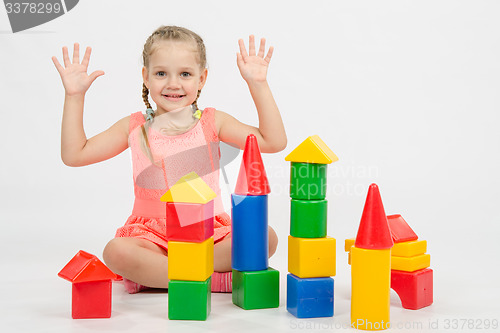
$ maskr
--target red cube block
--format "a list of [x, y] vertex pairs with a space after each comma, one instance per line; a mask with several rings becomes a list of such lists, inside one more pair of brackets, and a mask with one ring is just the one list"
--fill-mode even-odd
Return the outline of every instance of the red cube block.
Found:
[[112, 284], [111, 280], [106, 280], [104, 281], [93, 281], [89, 282], [73, 283], [72, 288], [72, 318], [75, 319], [100, 318], [111, 318], [112, 294]]
[[418, 270], [419, 271], [409, 272], [393, 270], [391, 272], [391, 287], [399, 296], [402, 302], [402, 308], [416, 310], [431, 305], [433, 302], [433, 271], [429, 268]]
[[213, 200], [205, 204], [185, 203], [179, 203], [167, 202], [166, 209], [166, 218], [167, 240], [191, 242], [202, 242], [213, 236], [214, 232], [214, 202]]

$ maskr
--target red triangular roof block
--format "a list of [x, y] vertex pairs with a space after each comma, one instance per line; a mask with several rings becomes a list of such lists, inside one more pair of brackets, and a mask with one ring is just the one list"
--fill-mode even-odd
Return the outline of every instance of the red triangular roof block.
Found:
[[240, 169], [235, 189], [235, 194], [240, 195], [266, 195], [270, 192], [270, 188], [260, 151], [256, 137], [252, 133], [247, 137]]
[[84, 251], [79, 251], [58, 274], [58, 276], [67, 280], [73, 283], [96, 281], [111, 280], [117, 279], [117, 276], [103, 263], [94, 255], [91, 254]]
[[417, 240], [418, 238], [417, 234], [414, 232], [400, 214], [393, 215], [387, 216], [389, 226], [394, 243], [406, 242], [407, 241]]
[[378, 187], [376, 184], [371, 184], [369, 188], [364, 208], [359, 227], [355, 243], [356, 248], [373, 249], [387, 249], [393, 247], [393, 242], [391, 234]]

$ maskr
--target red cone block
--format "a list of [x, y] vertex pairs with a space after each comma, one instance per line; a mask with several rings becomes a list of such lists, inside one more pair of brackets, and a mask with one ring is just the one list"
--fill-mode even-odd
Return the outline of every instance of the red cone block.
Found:
[[251, 133], [247, 138], [245, 148], [243, 154], [242, 161], [235, 189], [235, 194], [240, 195], [266, 195], [270, 193], [270, 188], [260, 151], [256, 137]]
[[373, 249], [385, 249], [392, 248], [393, 242], [391, 234], [378, 187], [376, 184], [371, 184], [369, 188], [356, 239], [355, 244], [356, 248]]

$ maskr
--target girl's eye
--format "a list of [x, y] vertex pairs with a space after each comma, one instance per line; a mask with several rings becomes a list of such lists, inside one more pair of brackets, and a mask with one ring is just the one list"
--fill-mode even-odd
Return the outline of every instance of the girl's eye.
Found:
[[156, 75], [162, 77], [166, 75], [166, 73], [162, 71], [160, 71], [156, 73]]
[[187, 72], [184, 72], [180, 74], [182, 75], [180, 76], [185, 77], [189, 77], [191, 74]]

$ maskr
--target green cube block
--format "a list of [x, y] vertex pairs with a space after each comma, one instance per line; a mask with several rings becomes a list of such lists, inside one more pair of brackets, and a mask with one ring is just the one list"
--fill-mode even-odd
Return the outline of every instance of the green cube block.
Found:
[[326, 197], [327, 181], [327, 165], [325, 164], [303, 163], [291, 162], [290, 185], [290, 196], [292, 199], [311, 200], [321, 200]]
[[327, 231], [327, 200], [302, 200], [292, 199], [291, 202], [290, 235], [294, 237], [303, 238], [322, 238], [326, 237]]
[[168, 318], [172, 320], [206, 320], [211, 310], [211, 277], [204, 281], [191, 281], [171, 280], [169, 281], [168, 300]]
[[279, 306], [279, 271], [269, 267], [267, 270], [257, 271], [250, 271], [244, 272], [233, 270], [233, 283], [232, 300], [234, 304], [246, 310], [270, 308], [275, 308]]

